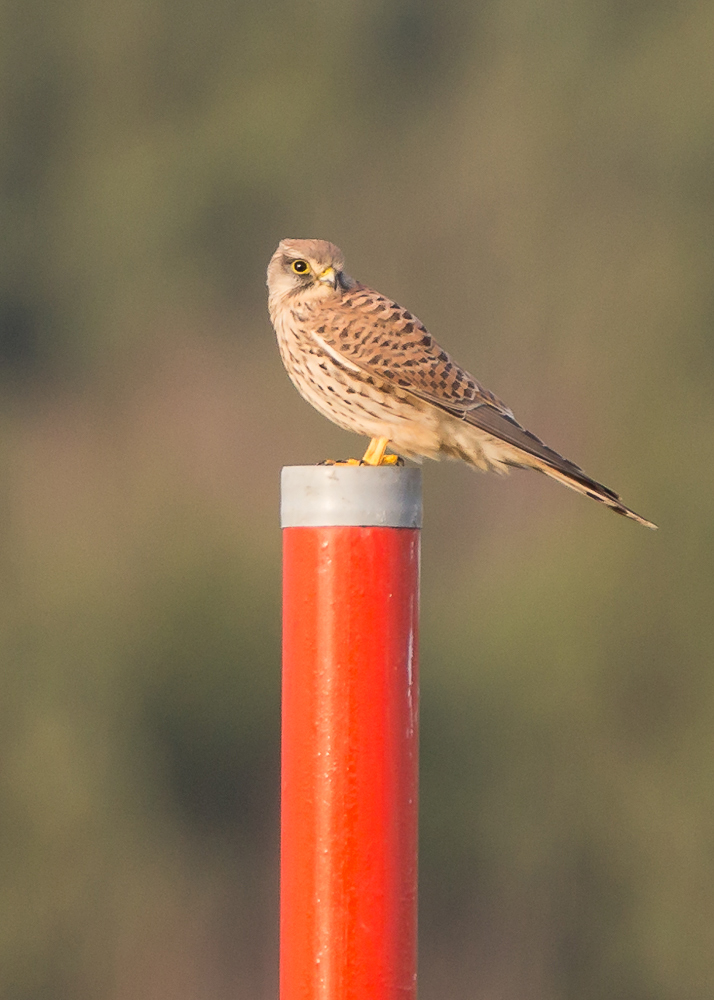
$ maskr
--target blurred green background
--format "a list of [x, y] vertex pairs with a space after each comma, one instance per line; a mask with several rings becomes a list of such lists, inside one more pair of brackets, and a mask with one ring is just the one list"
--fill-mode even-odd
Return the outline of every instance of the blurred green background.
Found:
[[364, 443], [331, 426], [298, 397], [282, 368], [266, 312], [265, 267], [280, 237], [315, 236], [342, 246], [349, 272], [414, 310], [449, 351], [511, 405], [523, 422], [661, 526], [655, 535], [536, 475], [485, 478], [455, 464], [424, 467], [420, 997], [424, 1000], [696, 1000], [714, 997], [714, 338], [714, 6], [701, 0], [673, 2], [328, 0], [242, 2], [167, 0], [5, 0], [0, 7], [1, 246], [0, 305], [0, 642], [3, 660], [0, 738], [0, 994], [4, 1000], [269, 998], [277, 992], [280, 467], [358, 452]]

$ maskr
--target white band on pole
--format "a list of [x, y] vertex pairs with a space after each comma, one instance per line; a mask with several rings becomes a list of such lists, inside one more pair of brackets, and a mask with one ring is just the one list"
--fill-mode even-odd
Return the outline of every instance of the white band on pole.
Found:
[[281, 478], [281, 527], [354, 526], [376, 526], [410, 528], [422, 528], [421, 470], [417, 468], [392, 466], [349, 466], [321, 465], [283, 467]]

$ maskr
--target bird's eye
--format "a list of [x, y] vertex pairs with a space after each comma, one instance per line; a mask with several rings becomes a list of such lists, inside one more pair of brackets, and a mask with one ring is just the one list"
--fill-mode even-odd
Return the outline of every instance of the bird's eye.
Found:
[[309, 265], [304, 259], [299, 259], [292, 262], [292, 268], [294, 272], [301, 275], [306, 273], [310, 270]]

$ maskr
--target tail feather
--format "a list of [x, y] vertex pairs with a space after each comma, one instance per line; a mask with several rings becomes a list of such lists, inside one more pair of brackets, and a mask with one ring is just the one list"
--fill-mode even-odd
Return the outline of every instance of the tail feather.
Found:
[[513, 447], [514, 451], [509, 456], [500, 455], [501, 461], [511, 465], [536, 469], [576, 491], [601, 502], [616, 512], [652, 529], [657, 529], [656, 525], [641, 517], [624, 504], [618, 494], [587, 476], [580, 468], [544, 444], [538, 437], [518, 423], [511, 413], [488, 403], [479, 403], [462, 416], [466, 422], [480, 429], [492, 437]]
[[617, 513], [634, 520], [646, 527], [656, 530], [657, 525], [647, 520], [626, 506], [615, 492], [591, 479], [584, 474], [574, 475], [557, 469], [545, 462], [532, 466], [545, 474], [577, 492], [603, 503]]

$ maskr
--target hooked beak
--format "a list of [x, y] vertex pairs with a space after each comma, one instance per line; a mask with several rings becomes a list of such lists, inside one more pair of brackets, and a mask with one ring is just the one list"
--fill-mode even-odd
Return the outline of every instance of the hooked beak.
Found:
[[328, 266], [319, 276], [318, 280], [322, 283], [329, 284], [335, 290], [337, 283], [337, 275], [333, 266]]

